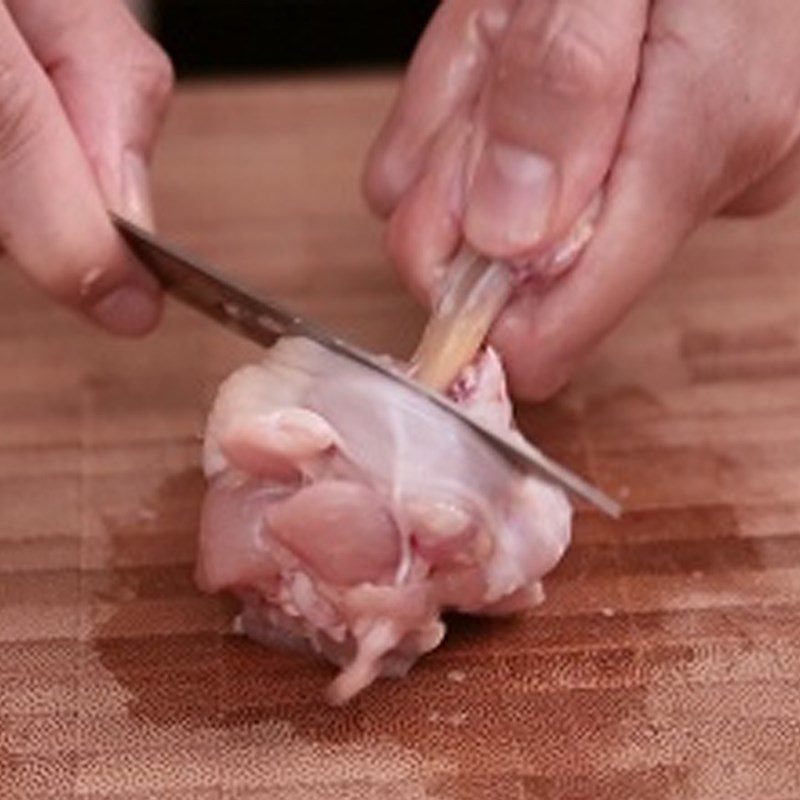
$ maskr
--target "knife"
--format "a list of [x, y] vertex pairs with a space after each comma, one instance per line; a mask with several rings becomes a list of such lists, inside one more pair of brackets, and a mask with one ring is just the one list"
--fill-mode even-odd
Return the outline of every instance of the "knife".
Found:
[[621, 515], [621, 506], [601, 490], [528, 444], [514, 441], [489, 429], [465, 413], [445, 396], [425, 387], [392, 368], [368, 352], [338, 337], [280, 305], [262, 298], [231, 281], [220, 272], [192, 255], [112, 213], [113, 222], [134, 253], [159, 279], [166, 291], [191, 307], [226, 327], [262, 346], [271, 347], [281, 336], [295, 336], [309, 338], [328, 350], [351, 360], [416, 393], [447, 412], [461, 424], [476, 434], [498, 454], [519, 469], [534, 473], [585, 500], [610, 516], [617, 518]]

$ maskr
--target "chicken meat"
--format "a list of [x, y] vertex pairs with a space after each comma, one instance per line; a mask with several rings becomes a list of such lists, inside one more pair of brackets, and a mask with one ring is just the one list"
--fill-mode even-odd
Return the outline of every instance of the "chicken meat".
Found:
[[[281, 339], [261, 363], [239, 370], [222, 385], [207, 425], [203, 464], [210, 485], [203, 507], [197, 574], [199, 585], [207, 591], [232, 590], [242, 601], [239, 629], [255, 639], [273, 645], [300, 647], [322, 655], [341, 668], [327, 695], [332, 702], [345, 702], [381, 675], [403, 675], [419, 656], [436, 648], [445, 635], [442, 613], [505, 614], [523, 611], [542, 600], [541, 579], [563, 555], [570, 537], [571, 508], [562, 490], [515, 469], [481, 438], [424, 397], [304, 338]], [[500, 358], [489, 348], [464, 370], [450, 389], [450, 397], [486, 425], [516, 437]]]

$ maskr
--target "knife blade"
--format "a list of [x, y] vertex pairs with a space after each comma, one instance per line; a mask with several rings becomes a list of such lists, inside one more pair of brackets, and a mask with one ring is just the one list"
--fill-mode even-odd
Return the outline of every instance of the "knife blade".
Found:
[[527, 443], [514, 441], [489, 429], [463, 411], [445, 396], [428, 389], [388, 365], [367, 351], [348, 342], [275, 302], [260, 297], [225, 277], [223, 273], [189, 253], [112, 213], [112, 220], [131, 249], [160, 281], [168, 293], [220, 324], [262, 346], [271, 347], [281, 336], [296, 336], [309, 338], [330, 351], [345, 357], [422, 396], [447, 412], [517, 468], [534, 473], [588, 502], [615, 519], [621, 515], [621, 506], [600, 489]]

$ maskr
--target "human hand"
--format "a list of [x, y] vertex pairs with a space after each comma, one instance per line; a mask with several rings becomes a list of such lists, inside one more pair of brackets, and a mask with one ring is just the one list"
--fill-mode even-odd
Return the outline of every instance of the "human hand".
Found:
[[365, 174], [365, 192], [374, 210], [389, 218], [387, 248], [414, 292], [431, 302], [441, 279], [442, 267], [465, 239], [479, 253], [528, 264], [554, 247], [603, 185], [604, 199], [594, 237], [573, 269], [553, 282], [539, 281], [519, 295], [497, 323], [491, 336], [504, 355], [515, 394], [533, 399], [547, 396], [564, 384], [582, 356], [620, 320], [698, 223], [719, 212], [758, 214], [774, 209], [791, 197], [800, 182], [800, 6], [780, 0], [652, 0], [614, 0], [445, 0], [421, 41], [396, 104], [372, 150]]
[[0, 245], [34, 282], [57, 299], [83, 313], [111, 332], [126, 335], [143, 334], [157, 323], [160, 313], [160, 295], [157, 283], [126, 248], [109, 220], [108, 207], [147, 227], [152, 221], [148, 179], [148, 163], [171, 89], [172, 73], [168, 59], [139, 27], [122, 3], [112, 0], [8, 0], [0, 6]]

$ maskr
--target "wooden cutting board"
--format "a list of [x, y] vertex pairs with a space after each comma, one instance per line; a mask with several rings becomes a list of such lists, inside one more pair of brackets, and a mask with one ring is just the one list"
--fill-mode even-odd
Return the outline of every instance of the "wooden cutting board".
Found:
[[[231, 369], [259, 355], [253, 347], [211, 328], [183, 308], [171, 308], [161, 332], [141, 344], [119, 343], [97, 335], [38, 297], [7, 268], [0, 278], [0, 797], [324, 800], [476, 800], [650, 800], [800, 798], [800, 216], [796, 210], [763, 223], [716, 223], [698, 234], [667, 277], [558, 399], [521, 415], [544, 447], [624, 498], [630, 513], [617, 525], [588, 512], [577, 517], [574, 547], [547, 583], [547, 604], [521, 622], [453, 622], [448, 641], [401, 682], [382, 682], [342, 711], [319, 702], [331, 672], [323, 665], [261, 648], [227, 634], [233, 609], [228, 600], [201, 596], [192, 584], [192, 563], [202, 483], [198, 467], [199, 434], [216, 385]], [[182, 86], [156, 169], [163, 232], [372, 347], [407, 354], [422, 318], [399, 288], [380, 253], [379, 228], [363, 210], [357, 191], [358, 163], [395, 85], [390, 77]]]

